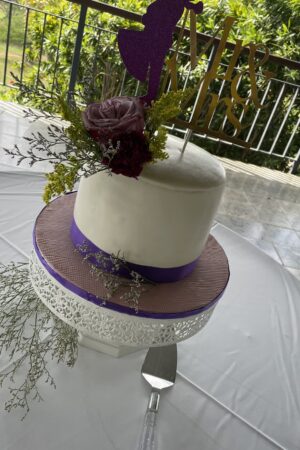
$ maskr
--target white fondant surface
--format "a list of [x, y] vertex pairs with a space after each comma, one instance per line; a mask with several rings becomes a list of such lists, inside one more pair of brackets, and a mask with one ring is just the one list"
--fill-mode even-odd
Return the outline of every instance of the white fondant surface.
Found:
[[74, 211], [74, 217], [77, 225], [84, 235], [97, 246], [108, 253], [115, 254], [120, 253], [128, 261], [133, 263], [164, 268], [181, 266], [195, 260], [201, 253], [204, 247], [215, 215], [221, 199], [225, 183], [225, 171], [218, 160], [202, 149], [192, 144], [188, 145], [183, 155], [181, 154], [182, 140], [169, 136], [167, 146], [169, 156], [167, 160], [146, 166], [138, 180], [120, 175], [109, 175], [105, 172], [100, 172], [88, 178], [81, 178]]

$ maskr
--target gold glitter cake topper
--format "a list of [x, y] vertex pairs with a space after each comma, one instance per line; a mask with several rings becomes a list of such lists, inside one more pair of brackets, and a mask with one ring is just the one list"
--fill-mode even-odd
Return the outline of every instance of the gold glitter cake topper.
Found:
[[[121, 29], [118, 33], [118, 43], [121, 56], [127, 70], [132, 76], [141, 82], [147, 81], [148, 85], [147, 93], [141, 98], [145, 105], [150, 106], [156, 98], [159, 91], [161, 73], [166, 56], [172, 45], [172, 36], [176, 28], [176, 24], [183, 14], [182, 25], [173, 55], [167, 61], [167, 72], [161, 87], [160, 91], [164, 93], [169, 81], [172, 91], [178, 91], [178, 58], [180, 46], [185, 32], [188, 15], [190, 19], [190, 71], [195, 70], [204, 54], [213, 46], [213, 57], [205, 74], [198, 82], [185, 104], [185, 109], [194, 101], [194, 106], [189, 120], [175, 119], [175, 124], [195, 132], [224, 140], [243, 147], [250, 147], [251, 143], [242, 139], [241, 132], [252, 124], [241, 122], [248, 110], [254, 111], [266, 107], [260, 103], [257, 81], [258, 71], [269, 59], [269, 50], [265, 45], [251, 43], [243, 47], [242, 40], [237, 39], [234, 46], [233, 52], [227, 64], [222, 63], [227, 47], [230, 32], [235, 21], [234, 17], [227, 17], [221, 26], [204, 47], [199, 55], [197, 55], [197, 44], [196, 15], [202, 13], [203, 3], [199, 1], [195, 3], [190, 0], [156, 0], [150, 4], [142, 19], [144, 30], [133, 30]], [[246, 47], [249, 53], [247, 67], [237, 68], [240, 56], [244, 52]], [[248, 96], [244, 97], [239, 92], [240, 83], [247, 78], [250, 86]], [[214, 92], [215, 85], [220, 81], [226, 85], [226, 94], [220, 98], [223, 87], [218, 93]], [[223, 119], [221, 127], [214, 129], [212, 123], [217, 110], [219, 118]], [[260, 72], [267, 82], [274, 74], [269, 71], [265, 70]], [[221, 30], [222, 35], [216, 48], [215, 38]], [[224, 131], [225, 122], [230, 123], [230, 133]], [[256, 59], [258, 49], [264, 49], [258, 53], [263, 55], [261, 59]], [[246, 83], [242, 83], [243, 89]], [[226, 69], [222, 71], [224, 65]]]
[[[221, 62], [228, 40], [229, 34], [235, 21], [234, 17], [227, 17], [223, 24], [205, 46], [198, 57], [195, 52], [196, 46], [196, 34], [195, 15], [191, 10], [191, 69], [194, 69], [202, 56], [213, 45], [216, 34], [222, 30], [222, 35], [209, 69], [197, 84], [192, 94], [197, 96], [189, 122], [178, 118], [173, 121], [178, 125], [187, 128], [192, 131], [210, 136], [248, 148], [251, 146], [251, 142], [247, 142], [239, 137], [241, 131], [249, 127], [251, 123], [242, 123], [241, 119], [251, 107], [257, 110], [268, 106], [260, 103], [257, 81], [258, 70], [269, 60], [269, 49], [263, 44], [250, 43], [244, 47], [240, 39], [236, 40], [234, 48], [225, 72], [221, 73]], [[211, 128], [212, 118], [219, 107], [225, 108], [224, 117], [231, 124], [233, 131], [231, 135], [226, 133], [222, 128], [217, 130]], [[171, 81], [171, 88], [177, 90], [177, 61], [179, 44], [177, 46], [175, 53], [171, 59], [167, 61], [168, 70]], [[211, 86], [216, 79], [230, 84], [230, 96], [220, 97], [219, 93], [212, 92]], [[248, 77], [250, 84], [250, 91], [248, 97], [242, 97], [239, 93], [238, 88], [241, 81], [244, 77]], [[236, 67], [240, 56], [246, 47], [249, 51], [247, 67], [239, 71]], [[275, 74], [264, 69], [261, 74], [267, 82]], [[259, 49], [264, 49], [263, 57], [258, 61], [255, 57]], [[181, 41], [183, 33], [182, 32], [177, 41]], [[202, 118], [204, 109], [206, 115]], [[239, 116], [236, 114], [239, 107]]]

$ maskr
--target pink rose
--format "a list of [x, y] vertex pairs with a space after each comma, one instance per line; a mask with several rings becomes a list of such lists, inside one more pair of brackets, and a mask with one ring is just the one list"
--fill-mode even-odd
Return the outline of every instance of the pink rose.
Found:
[[82, 115], [84, 124], [86, 129], [94, 139], [101, 143], [105, 144], [116, 135], [135, 132], [141, 133], [144, 129], [144, 110], [142, 101], [137, 97], [129, 97], [123, 96], [109, 99], [101, 103], [93, 103], [89, 105]]

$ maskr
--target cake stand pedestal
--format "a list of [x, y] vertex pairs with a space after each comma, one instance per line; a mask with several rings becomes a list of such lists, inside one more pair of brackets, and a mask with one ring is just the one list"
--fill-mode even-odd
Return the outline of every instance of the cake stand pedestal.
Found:
[[133, 353], [145, 347], [132, 347], [119, 344], [110, 344], [102, 340], [96, 339], [86, 336], [79, 332], [79, 337], [78, 341], [80, 345], [97, 351], [103, 353], [116, 357], [121, 357], [131, 353]]
[[92, 274], [90, 264], [75, 250], [70, 237], [70, 231], [76, 192], [57, 199], [43, 209], [36, 221], [34, 235], [34, 248], [30, 264], [30, 275], [33, 287], [41, 300], [55, 315], [79, 331], [79, 342], [83, 345], [114, 356], [120, 356], [144, 348], [167, 345], [189, 338], [200, 330], [208, 321], [218, 301], [223, 294], [229, 279], [229, 266], [225, 252], [213, 237], [209, 236], [206, 246], [193, 273], [179, 282], [149, 285], [148, 289], [142, 293], [137, 310], [129, 306], [122, 296], [124, 289], [117, 293], [112, 298], [106, 299], [106, 291], [102, 282]]

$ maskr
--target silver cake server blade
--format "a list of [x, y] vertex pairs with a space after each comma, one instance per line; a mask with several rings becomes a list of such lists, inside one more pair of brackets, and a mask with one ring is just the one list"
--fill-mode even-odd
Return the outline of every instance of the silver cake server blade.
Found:
[[152, 389], [147, 410], [145, 415], [143, 428], [137, 450], [157, 450], [156, 427], [156, 418], [158, 410], [161, 390], [171, 387], [175, 383], [177, 363], [177, 346], [175, 344], [164, 347], [153, 347], [149, 349], [142, 367], [142, 374], [146, 381], [151, 385]]

